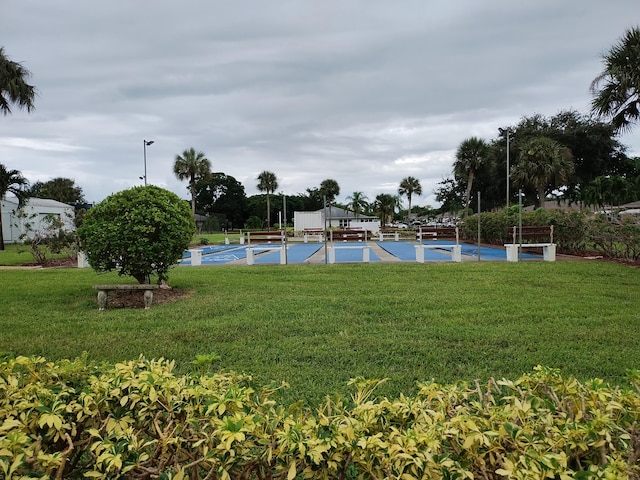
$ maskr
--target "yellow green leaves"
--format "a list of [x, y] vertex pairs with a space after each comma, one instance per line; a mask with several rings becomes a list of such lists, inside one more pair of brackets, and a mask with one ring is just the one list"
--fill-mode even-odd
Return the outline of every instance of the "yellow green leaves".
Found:
[[328, 396], [323, 404], [313, 411], [301, 404], [281, 405], [275, 399], [276, 387], [255, 388], [249, 376], [221, 373], [175, 376], [172, 361], [139, 359], [97, 369], [83, 361], [54, 363], [24, 357], [0, 360], [0, 477], [5, 478], [158, 478], [163, 479], [230, 478], [352, 478], [441, 479], [506, 478], [510, 479], [553, 478], [558, 480], [637, 477], [640, 466], [637, 453], [640, 443], [640, 392], [611, 388], [596, 379], [583, 384], [572, 378], [564, 379], [557, 370], [540, 367], [516, 380], [489, 381], [486, 385], [420, 385], [418, 395], [396, 399], [374, 398], [378, 380], [354, 379], [351, 384], [355, 391], [350, 400]]

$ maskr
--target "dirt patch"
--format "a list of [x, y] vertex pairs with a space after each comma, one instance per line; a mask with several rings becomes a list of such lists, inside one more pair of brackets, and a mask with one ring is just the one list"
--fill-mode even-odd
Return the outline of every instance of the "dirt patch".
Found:
[[77, 259], [73, 258], [60, 258], [58, 259], [49, 259], [44, 265], [35, 262], [25, 263], [20, 266], [26, 267], [37, 268], [77, 268]]
[[[140, 308], [144, 309], [143, 292], [140, 291], [117, 290], [108, 292], [108, 296], [106, 309]], [[162, 289], [154, 290], [153, 297], [152, 310], [154, 305], [169, 303], [188, 298], [193, 294], [193, 292], [179, 289], [172, 288], [170, 289]], [[97, 293], [96, 295], [96, 307], [97, 305]]]

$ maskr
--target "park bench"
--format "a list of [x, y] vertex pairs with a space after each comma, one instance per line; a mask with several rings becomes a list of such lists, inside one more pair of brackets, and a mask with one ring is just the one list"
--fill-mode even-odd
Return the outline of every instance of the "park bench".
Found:
[[[416, 233], [416, 237], [419, 243], [416, 246], [416, 261], [419, 263], [424, 263], [424, 249], [443, 249], [451, 252], [451, 257], [453, 262], [462, 262], [461, 250], [461, 246], [459, 242], [459, 231], [458, 227], [422, 227], [421, 225]], [[444, 240], [455, 240], [455, 244], [441, 244], [437, 242]], [[424, 240], [428, 243], [423, 243]]]
[[321, 243], [324, 239], [324, 230], [320, 229], [306, 228], [303, 231], [303, 237], [304, 243], [308, 243], [310, 237], [317, 237], [319, 243]]
[[145, 309], [150, 309], [153, 299], [153, 290], [159, 289], [160, 285], [144, 284], [120, 284], [118, 285], [94, 285], [93, 288], [98, 291], [97, 295], [98, 303], [98, 307], [100, 311], [105, 310], [107, 303], [107, 299], [108, 297], [107, 292], [112, 291], [144, 291], [143, 297]]
[[239, 242], [241, 245], [244, 244], [244, 240], [245, 240], [242, 230], [235, 230], [231, 229], [229, 230], [225, 230], [225, 244], [229, 245], [230, 244], [230, 240], [229, 235], [239, 235]]
[[379, 240], [380, 242], [384, 241], [385, 236], [386, 237], [393, 238], [395, 242], [399, 241], [399, 232], [397, 228], [382, 227], [379, 231]]
[[276, 230], [274, 231], [250, 231], [244, 232], [244, 237], [247, 248], [247, 265], [253, 265], [255, 262], [255, 253], [261, 251], [280, 250], [280, 264], [287, 264], [286, 251], [286, 239], [285, 232], [280, 230]]
[[[329, 230], [329, 240], [332, 244], [326, 248], [328, 248], [328, 259], [331, 264], [335, 263], [335, 249], [362, 249], [363, 253], [363, 262], [368, 263], [370, 260], [370, 250], [367, 244], [367, 230], [344, 229], [346, 230]], [[354, 242], [358, 244], [348, 244]]]
[[546, 225], [544, 226], [532, 226], [512, 227], [512, 243], [505, 245], [507, 261], [512, 262], [518, 262], [519, 251], [525, 248], [543, 248], [543, 260], [552, 262], [556, 260], [556, 246], [553, 242], [554, 229], [553, 225]]

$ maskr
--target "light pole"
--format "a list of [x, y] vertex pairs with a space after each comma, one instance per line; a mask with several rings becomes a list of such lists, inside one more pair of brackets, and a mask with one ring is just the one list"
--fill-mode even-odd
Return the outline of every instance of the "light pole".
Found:
[[147, 186], [147, 170], [146, 151], [146, 147], [151, 145], [155, 142], [153, 140], [149, 141], [145, 140], [143, 140], [143, 146], [144, 166], [144, 178], [143, 176], [144, 181], [144, 185]]
[[511, 132], [509, 128], [505, 129], [499, 128], [499, 132], [502, 134], [506, 134], [507, 151], [506, 154], [506, 208], [509, 209], [510, 189], [510, 136]]

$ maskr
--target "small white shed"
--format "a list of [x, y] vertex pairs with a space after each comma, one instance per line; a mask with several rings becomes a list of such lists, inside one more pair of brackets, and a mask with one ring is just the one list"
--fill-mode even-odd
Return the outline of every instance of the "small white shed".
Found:
[[[357, 228], [371, 231], [373, 233], [377, 233], [380, 228], [380, 220], [376, 217], [372, 216], [360, 215], [356, 216], [352, 211], [333, 206], [326, 209], [326, 226], [332, 228]], [[301, 232], [307, 229], [325, 229], [325, 208], [320, 210], [307, 212], [294, 211], [294, 232]]]
[[31, 198], [27, 199], [23, 207], [24, 216], [19, 215], [19, 203], [17, 199], [13, 197], [7, 197], [1, 201], [2, 229], [3, 237], [5, 243], [16, 243], [20, 241], [20, 236], [24, 233], [30, 234], [26, 230], [26, 223], [31, 224], [30, 232], [37, 232], [41, 231], [48, 225], [46, 219], [49, 216], [54, 216], [63, 222], [63, 230], [70, 231], [75, 230], [74, 218], [75, 216], [74, 207], [54, 200], [49, 199]]

